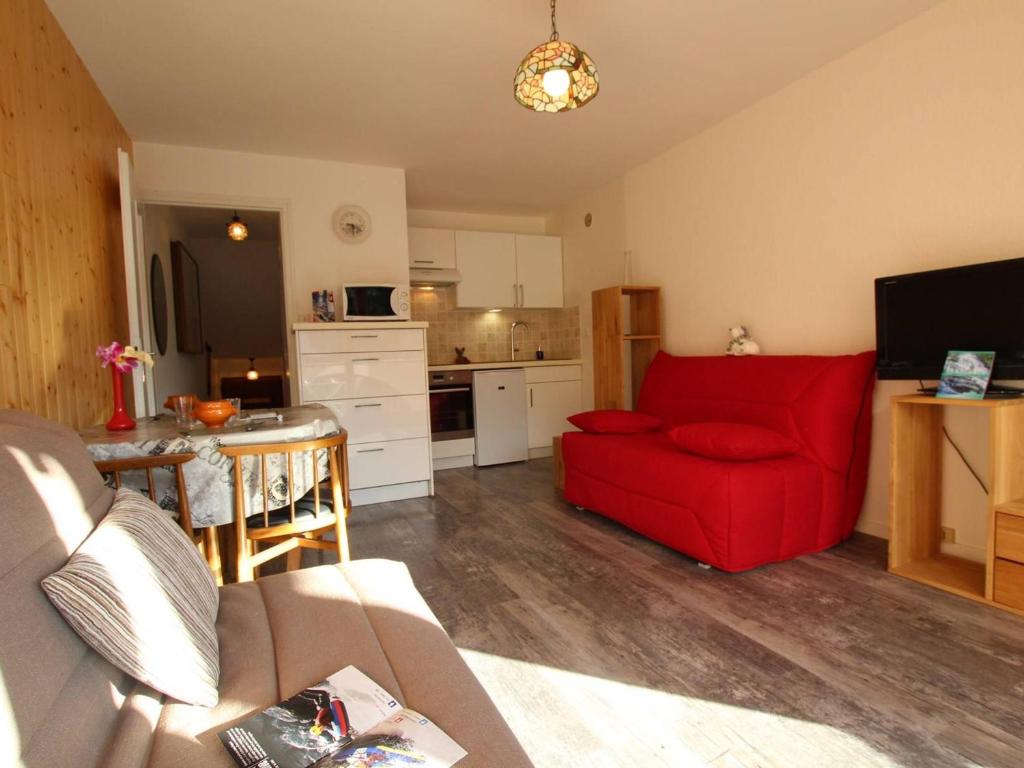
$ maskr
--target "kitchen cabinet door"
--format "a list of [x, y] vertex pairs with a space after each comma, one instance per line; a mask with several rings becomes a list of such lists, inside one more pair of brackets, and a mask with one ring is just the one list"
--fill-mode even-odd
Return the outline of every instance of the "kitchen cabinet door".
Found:
[[528, 444], [530, 448], [551, 448], [553, 437], [574, 428], [566, 421], [567, 417], [580, 412], [582, 408], [581, 380], [527, 384]]
[[503, 308], [516, 306], [516, 280], [515, 235], [502, 233], [456, 231], [455, 235], [457, 268], [462, 276], [456, 290], [458, 307], [479, 308]]
[[536, 235], [516, 235], [517, 281], [519, 285], [519, 306], [530, 308], [564, 307], [562, 259], [562, 241], [560, 237]]
[[454, 269], [456, 265], [455, 238], [455, 230], [409, 227], [408, 231], [409, 247], [409, 263], [411, 268], [436, 269]]

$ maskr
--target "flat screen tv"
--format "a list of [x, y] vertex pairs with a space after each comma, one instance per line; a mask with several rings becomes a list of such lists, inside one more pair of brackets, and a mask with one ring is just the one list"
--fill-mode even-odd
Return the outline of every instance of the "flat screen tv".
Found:
[[875, 279], [876, 343], [879, 379], [938, 379], [948, 350], [994, 350], [996, 354], [992, 380], [1024, 379], [1024, 258], [1014, 259]]

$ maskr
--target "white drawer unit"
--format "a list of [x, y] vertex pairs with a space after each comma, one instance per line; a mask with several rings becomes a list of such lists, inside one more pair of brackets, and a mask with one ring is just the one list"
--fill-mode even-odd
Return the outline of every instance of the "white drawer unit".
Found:
[[366, 330], [340, 330], [304, 331], [299, 333], [298, 352], [302, 354], [385, 351], [424, 350], [423, 332], [415, 329], [368, 329]]
[[396, 352], [369, 352], [302, 355], [300, 388], [303, 402], [356, 398], [393, 396], [417, 394], [426, 395], [425, 356], [422, 351]]
[[330, 407], [347, 431], [349, 444], [429, 437], [429, 417], [427, 401], [420, 395], [401, 396], [321, 401], [323, 405]]
[[410, 483], [429, 480], [431, 473], [428, 437], [413, 439], [348, 445], [348, 453], [351, 490], [357, 490], [379, 486]]
[[296, 325], [300, 402], [319, 402], [331, 408], [348, 434], [349, 479], [353, 506], [430, 495], [433, 491], [429, 407], [426, 376], [425, 323], [401, 323], [402, 327], [390, 327], [385, 323], [361, 324]]

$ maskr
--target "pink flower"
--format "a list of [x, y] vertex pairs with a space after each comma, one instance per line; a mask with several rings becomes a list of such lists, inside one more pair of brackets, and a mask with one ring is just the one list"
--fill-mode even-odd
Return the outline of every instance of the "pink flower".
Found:
[[114, 364], [115, 368], [121, 373], [128, 373], [137, 367], [138, 367], [138, 360], [134, 358], [127, 358], [122, 356], [122, 357], [115, 361]]
[[117, 371], [123, 374], [128, 373], [138, 366], [139, 362], [136, 357], [125, 357], [125, 348], [120, 342], [114, 341], [108, 347], [98, 346], [96, 352], [96, 356], [101, 360], [101, 367], [107, 367], [113, 365]]
[[124, 353], [124, 347], [120, 342], [114, 341], [107, 347], [99, 346], [96, 350], [96, 356], [101, 360], [101, 367], [105, 368], [112, 364], [116, 364], [119, 357]]

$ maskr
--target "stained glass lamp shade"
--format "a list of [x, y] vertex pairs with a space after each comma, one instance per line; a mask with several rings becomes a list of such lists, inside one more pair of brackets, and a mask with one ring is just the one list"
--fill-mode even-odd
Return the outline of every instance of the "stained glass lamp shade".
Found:
[[552, 33], [549, 40], [530, 51], [517, 69], [514, 82], [515, 99], [524, 107], [541, 112], [560, 112], [578, 108], [588, 103], [597, 95], [599, 88], [597, 67], [587, 54], [572, 43], [560, 40], [555, 23], [555, 1], [551, 2]]

